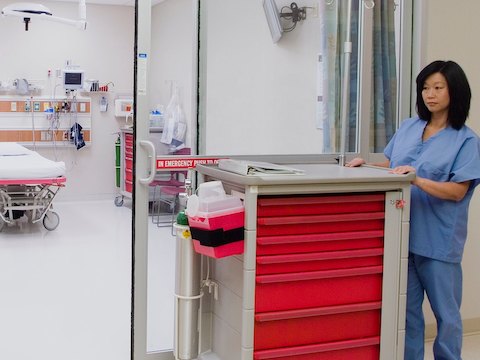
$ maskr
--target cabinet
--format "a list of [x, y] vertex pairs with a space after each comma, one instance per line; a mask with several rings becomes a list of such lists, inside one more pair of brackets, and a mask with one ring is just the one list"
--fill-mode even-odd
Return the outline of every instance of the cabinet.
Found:
[[215, 279], [219, 284], [219, 301], [205, 299], [205, 307], [212, 310], [202, 315], [212, 321], [211, 327], [203, 325], [201, 338], [208, 343], [203, 346], [210, 349], [223, 360], [276, 359], [280, 360], [403, 359], [407, 273], [410, 182], [413, 175], [394, 175], [377, 168], [344, 168], [331, 164], [296, 164], [295, 167], [305, 170], [305, 175], [275, 176], [243, 176], [230, 173], [208, 166], [197, 166], [205, 181], [221, 180], [228, 192], [235, 191], [244, 198], [245, 212], [245, 251], [243, 255], [210, 261]]
[[[133, 155], [134, 141], [133, 129], [129, 128], [120, 130], [120, 166], [119, 170], [120, 176], [118, 195], [115, 199], [115, 203], [118, 207], [123, 205], [124, 197], [131, 198], [133, 189], [133, 165], [134, 159]], [[163, 129], [159, 128], [150, 128], [149, 140], [154, 144], [156, 155], [164, 154], [168, 154], [168, 146], [160, 142]]]
[[119, 173], [120, 177], [119, 184], [119, 195], [115, 199], [115, 204], [118, 206], [122, 206], [124, 201], [124, 197], [131, 198], [133, 189], [133, 145], [134, 141], [133, 134], [133, 130], [127, 129], [122, 129], [120, 133], [120, 166]]

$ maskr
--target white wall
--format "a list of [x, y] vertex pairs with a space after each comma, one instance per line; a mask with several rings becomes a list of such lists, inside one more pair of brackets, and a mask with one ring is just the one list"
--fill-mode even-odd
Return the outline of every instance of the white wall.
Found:
[[153, 109], [157, 104], [162, 104], [166, 108], [171, 96], [171, 83], [175, 82], [179, 88], [181, 104], [185, 114], [187, 123], [187, 137], [185, 142], [190, 148], [195, 148], [195, 138], [191, 133], [196, 131], [196, 107], [193, 105], [196, 101], [196, 30], [193, 0], [167, 0], [152, 8], [152, 31], [149, 94], [150, 105]]
[[[480, 51], [474, 40], [475, 36], [479, 32], [477, 15], [480, 11], [480, 2], [473, 0], [454, 1], [446, 0], [437, 0], [433, 1], [423, 1], [425, 8], [425, 32], [424, 36], [425, 46], [422, 66], [438, 59], [456, 61], [461, 65], [468, 77], [472, 92], [472, 101], [468, 125], [480, 135], [480, 73], [478, 69], [478, 58]], [[462, 314], [466, 331], [480, 331], [480, 308], [478, 304], [480, 297], [480, 282], [477, 277], [480, 272], [480, 229], [478, 225], [478, 220], [480, 216], [480, 189], [477, 189], [470, 206], [469, 223], [469, 233], [463, 261], [464, 281], [464, 295], [462, 307]], [[433, 322], [433, 316], [430, 314], [426, 321]]]
[[[19, 18], [0, 18], [0, 31], [2, 38], [0, 57], [0, 80], [5, 81], [17, 78], [25, 78], [29, 80], [40, 80], [46, 86], [42, 95], [51, 96], [55, 81], [54, 77], [48, 79], [46, 71], [63, 68], [67, 59], [85, 69], [87, 79], [98, 79], [102, 84], [111, 81], [115, 84], [112, 92], [108, 94], [109, 104], [108, 112], [100, 113], [98, 104], [101, 94], [82, 94], [92, 98], [92, 145], [79, 151], [72, 148], [58, 150], [58, 159], [65, 162], [67, 166], [67, 186], [59, 194], [59, 199], [93, 199], [113, 197], [116, 191], [114, 178], [115, 174], [114, 144], [120, 121], [113, 116], [113, 102], [118, 93], [133, 93], [134, 25], [134, 7], [87, 5], [87, 30], [82, 31], [70, 26], [58, 23], [33, 19], [29, 26], [29, 31], [24, 30], [23, 20]], [[78, 18], [78, 3], [42, 2], [57, 16], [71, 18]], [[38, 151], [50, 158], [54, 158], [52, 149], [39, 149]], [[0, 8], [12, 2], [0, 0]], [[56, 96], [62, 96], [62, 90], [58, 86]]]
[[[320, 46], [319, 29], [319, 18], [307, 15], [307, 20], [300, 22], [295, 30], [286, 34], [277, 44], [273, 45], [261, 0], [210, 0], [201, 4], [208, 13], [208, 23], [202, 22], [201, 26], [207, 31], [206, 36], [202, 36], [201, 46], [206, 55], [206, 97], [205, 150], [207, 154], [261, 154], [267, 152], [273, 154], [289, 154], [322, 153], [322, 132], [315, 127], [316, 71], [316, 59]], [[290, 1], [278, 1], [278, 7], [290, 5]], [[305, 1], [300, 5], [307, 6], [318, 3], [318, 1]]]

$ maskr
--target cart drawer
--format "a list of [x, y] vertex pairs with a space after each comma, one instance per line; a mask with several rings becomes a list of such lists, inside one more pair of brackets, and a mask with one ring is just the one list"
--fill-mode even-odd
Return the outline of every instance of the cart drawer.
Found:
[[255, 313], [264, 312], [338, 305], [366, 302], [381, 301], [382, 291], [382, 266], [371, 266], [358, 268], [329, 270], [256, 276], [255, 301]]
[[378, 248], [363, 249], [340, 251], [336, 251], [309, 253], [289, 254], [264, 256], [257, 256], [257, 260], [256, 271], [257, 275], [285, 273], [348, 268], [352, 268], [381, 265], [383, 264], [383, 247]]
[[133, 170], [133, 158], [129, 157], [126, 157], [125, 160], [125, 168], [129, 170]]
[[385, 205], [385, 193], [366, 194], [351, 194], [303, 196], [260, 197], [258, 200], [258, 208], [257, 213], [259, 217], [292, 216], [306, 215], [325, 214], [359, 213], [370, 212], [383, 212]]
[[354, 231], [344, 231], [340, 232], [323, 234], [323, 233], [295, 235], [282, 235], [257, 237], [257, 255], [280, 254], [289, 254], [328, 251], [349, 250], [383, 247], [383, 241], [384, 233], [383, 229]]
[[130, 181], [126, 180], [125, 183], [125, 191], [131, 193], [132, 193], [133, 187], [133, 183]]
[[125, 169], [125, 179], [126, 181], [133, 182], [133, 173], [132, 169]]
[[342, 360], [378, 360], [380, 356], [380, 337], [372, 337], [370, 338], [358, 339], [327, 343], [307, 345], [294, 347], [283, 347], [283, 348], [254, 351], [254, 359], [257, 360]]
[[[352, 304], [337, 306], [273, 312], [256, 314], [255, 319], [254, 342], [254, 350], [261, 350], [275, 348], [330, 342], [353, 339], [380, 336], [381, 310], [381, 302], [372, 302], [370, 303]], [[352, 324], [361, 324], [361, 326], [352, 326]]]
[[258, 218], [257, 224], [257, 236], [290, 235], [310, 234], [321, 233], [330, 233], [342, 231], [348, 232], [357, 231], [378, 230], [383, 229], [384, 223], [384, 212], [373, 212], [369, 213], [341, 214], [325, 214], [306, 217], [300, 216]]

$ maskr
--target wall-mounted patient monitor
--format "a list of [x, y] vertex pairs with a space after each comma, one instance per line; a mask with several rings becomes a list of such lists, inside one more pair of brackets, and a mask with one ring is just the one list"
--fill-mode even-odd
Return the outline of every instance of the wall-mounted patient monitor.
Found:
[[83, 88], [84, 76], [84, 72], [83, 70], [75, 69], [64, 69], [62, 72], [63, 85], [65, 90], [78, 90]]

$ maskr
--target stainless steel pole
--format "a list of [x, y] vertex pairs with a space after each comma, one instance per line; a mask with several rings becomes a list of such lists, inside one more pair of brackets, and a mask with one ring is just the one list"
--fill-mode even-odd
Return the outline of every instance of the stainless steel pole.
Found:
[[174, 226], [176, 230], [176, 254], [175, 319], [174, 346], [174, 355], [176, 360], [187, 360], [196, 359], [198, 355], [199, 345], [199, 333], [198, 324], [201, 293], [200, 268], [200, 255], [194, 251], [193, 244], [187, 219], [185, 215], [179, 214], [177, 221]]
[[352, 1], [348, 0], [347, 3], [346, 30], [344, 46], [344, 57], [342, 81], [341, 114], [341, 134], [340, 145], [339, 166], [345, 166], [345, 155], [347, 148], [347, 136], [349, 113], [349, 103], [350, 81], [350, 61], [352, 49], [351, 34], [351, 23]]

